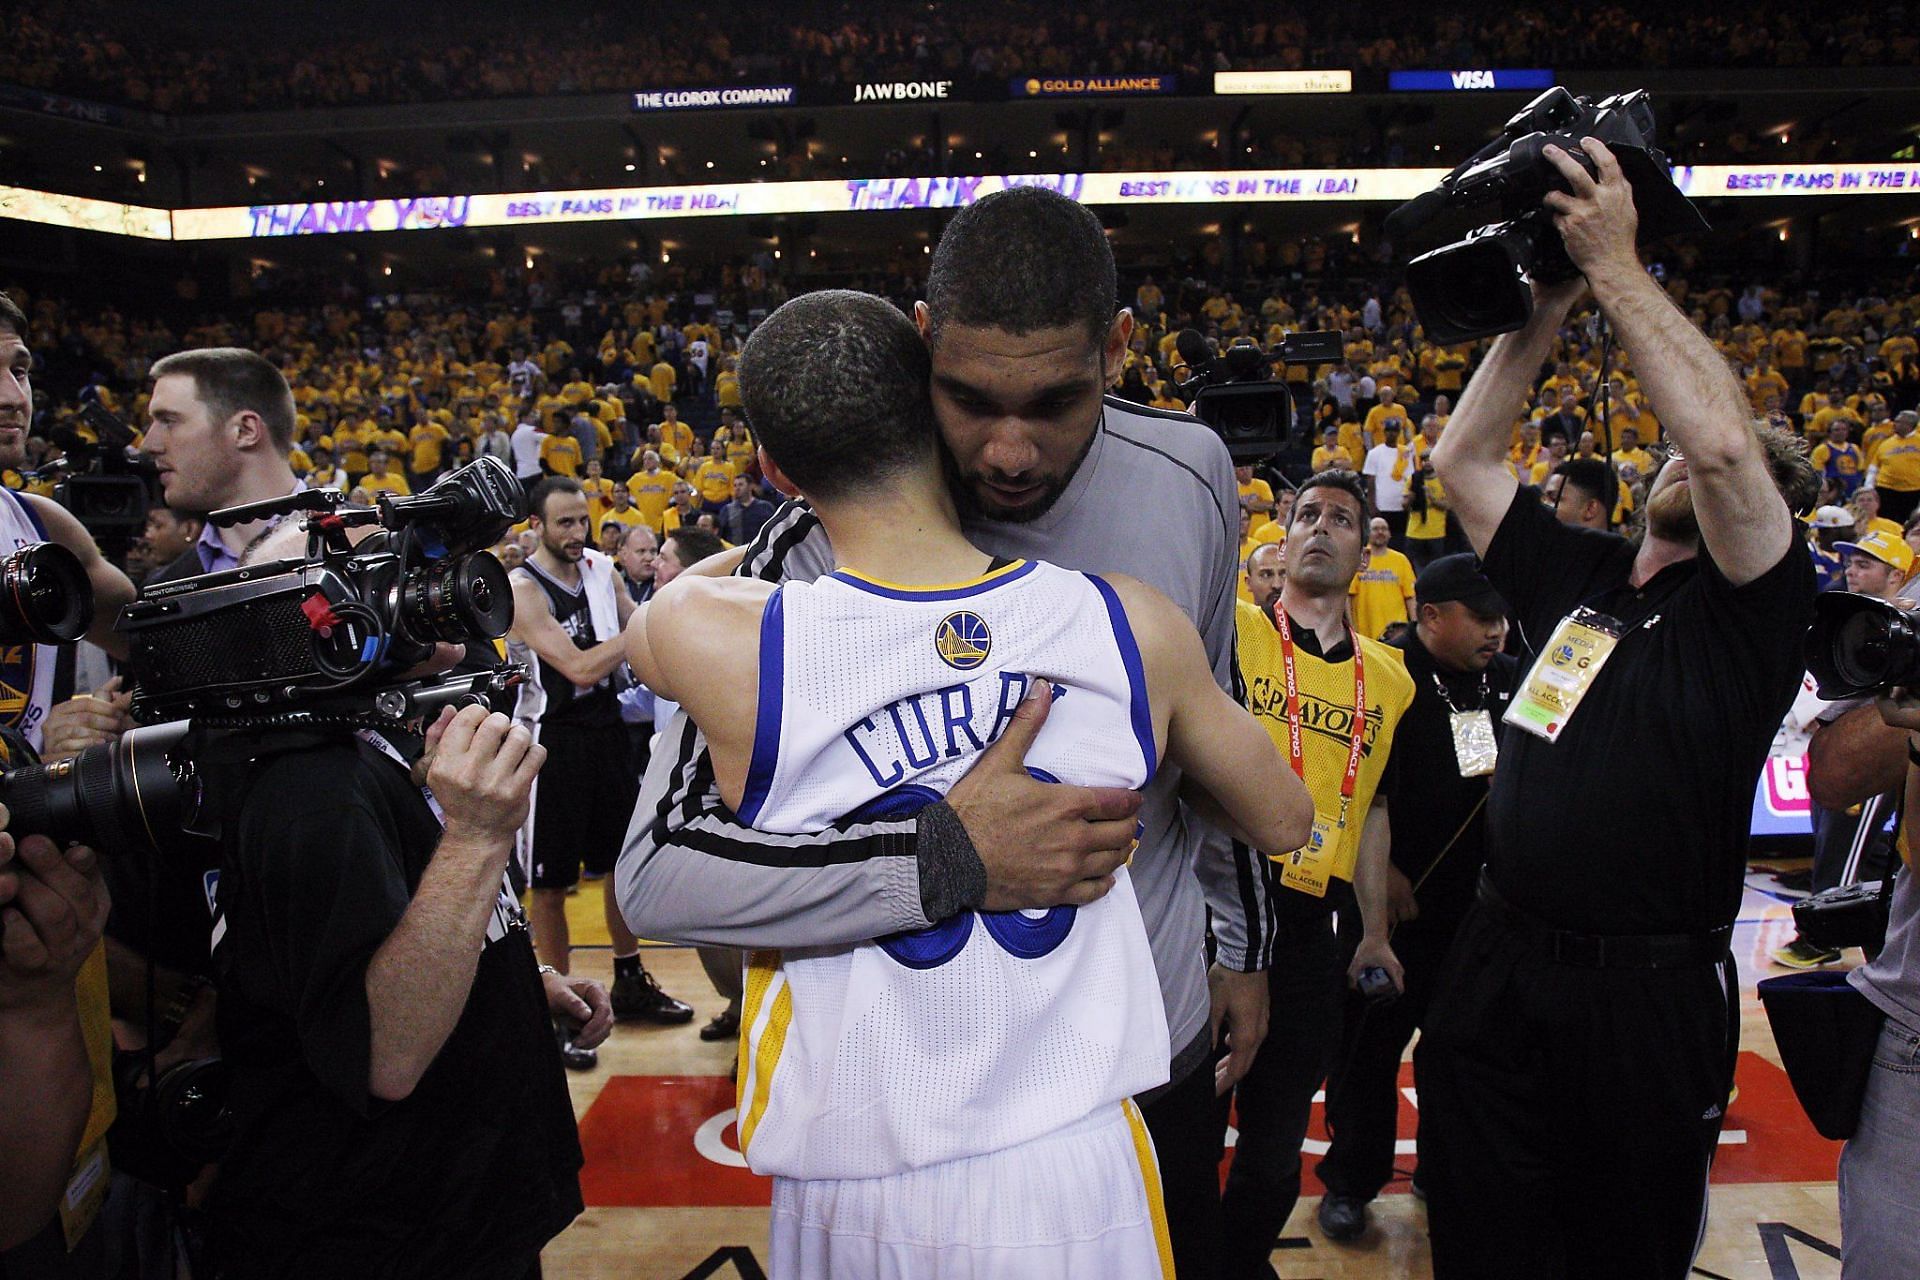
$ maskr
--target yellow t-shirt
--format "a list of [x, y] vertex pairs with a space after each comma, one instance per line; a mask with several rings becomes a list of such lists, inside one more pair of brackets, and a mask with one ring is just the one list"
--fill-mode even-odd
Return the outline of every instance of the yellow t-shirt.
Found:
[[1257, 511], [1270, 511], [1274, 503], [1274, 495], [1271, 487], [1265, 480], [1255, 477], [1238, 486], [1239, 496], [1243, 500], [1252, 499], [1251, 509]]
[[608, 521], [614, 521], [631, 528], [645, 525], [651, 527], [650, 523], [637, 507], [630, 506], [623, 510], [610, 507], [594, 517], [593, 526], [597, 534]]
[[1268, 543], [1283, 543], [1286, 538], [1286, 529], [1273, 519], [1269, 519], [1251, 529], [1249, 537], [1252, 544], [1257, 545]]
[[654, 397], [662, 403], [672, 399], [677, 380], [677, 371], [664, 360], [653, 365], [647, 377]]
[[445, 445], [450, 433], [438, 423], [430, 422], [412, 428], [409, 433], [409, 442], [412, 448], [412, 461], [411, 470], [417, 475], [435, 470], [441, 466]]
[[368, 474], [358, 484], [376, 496], [381, 493], [390, 493], [396, 496], [410, 496], [411, 491], [405, 477], [395, 474]]
[[582, 460], [581, 446], [571, 435], [562, 433], [544, 435], [540, 447], [540, 461], [554, 474], [578, 478]]
[[1409, 621], [1409, 604], [1414, 594], [1415, 573], [1408, 557], [1389, 547], [1384, 550], [1369, 550], [1367, 562], [1355, 576], [1349, 590], [1355, 628], [1363, 635], [1377, 639], [1391, 623]]
[[703, 501], [710, 503], [724, 502], [731, 498], [734, 470], [727, 463], [710, 458], [699, 465], [694, 476], [694, 484]]
[[627, 487], [636, 507], [656, 533], [661, 530], [662, 518], [670, 504], [675, 477], [671, 472], [663, 469], [652, 474], [639, 470], [628, 478]]
[[[1357, 638], [1365, 669], [1366, 701], [1361, 762], [1344, 829], [1334, 827], [1341, 810], [1340, 791], [1350, 748], [1354, 699], [1353, 658], [1332, 664], [1307, 652], [1296, 634], [1295, 659], [1302, 725], [1303, 774], [1318, 817], [1337, 842], [1330, 869], [1334, 877], [1351, 881], [1362, 827], [1387, 763], [1394, 728], [1413, 700], [1414, 686], [1398, 650], [1362, 635]], [[1289, 728], [1281, 641], [1276, 626], [1252, 604], [1239, 603], [1236, 610], [1239, 659], [1247, 687], [1248, 705], [1285, 757], [1288, 753]]]
[[714, 391], [717, 407], [738, 409], [742, 407], [742, 398], [739, 390], [737, 374], [730, 370], [723, 370], [715, 376]]
[[1902, 437], [1897, 435], [1890, 437], [1881, 444], [1874, 460], [1878, 468], [1875, 483], [1877, 488], [1906, 492], [1920, 490], [1920, 431]]
[[[1398, 422], [1400, 438], [1403, 443], [1411, 436], [1410, 420], [1404, 408], [1398, 404], [1391, 407], [1377, 404], [1368, 410], [1364, 426], [1375, 446], [1385, 442], [1384, 429], [1389, 422]], [[1343, 433], [1342, 444], [1347, 444]]]
[[1406, 533], [1407, 538], [1431, 540], [1444, 538], [1446, 534], [1446, 511], [1437, 504], [1445, 501], [1445, 489], [1443, 484], [1436, 476], [1429, 476], [1425, 481], [1427, 504], [1425, 511], [1416, 513], [1409, 505]]
[[582, 477], [579, 483], [588, 501], [590, 522], [593, 528], [597, 531], [604, 516], [611, 506], [611, 494], [615, 483], [603, 476], [598, 480]]
[[1330, 449], [1323, 445], [1315, 448], [1312, 456], [1311, 469], [1316, 472], [1332, 468], [1352, 470], [1354, 465], [1351, 456], [1345, 448], [1340, 446]]
[[728, 464], [733, 467], [736, 475], [745, 473], [757, 457], [757, 446], [750, 434], [744, 429], [738, 429], [725, 445]]

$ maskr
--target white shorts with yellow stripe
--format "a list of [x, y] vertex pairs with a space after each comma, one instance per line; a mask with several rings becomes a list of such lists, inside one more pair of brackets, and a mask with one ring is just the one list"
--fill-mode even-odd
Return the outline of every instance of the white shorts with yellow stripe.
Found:
[[774, 1179], [770, 1256], [772, 1280], [1000, 1280], [1084, 1276], [1107, 1280], [1171, 1280], [1174, 1275], [1156, 1159], [1145, 1125], [1132, 1102], [1124, 1102], [1041, 1138], [1004, 1150], [880, 1178], [837, 1180]]

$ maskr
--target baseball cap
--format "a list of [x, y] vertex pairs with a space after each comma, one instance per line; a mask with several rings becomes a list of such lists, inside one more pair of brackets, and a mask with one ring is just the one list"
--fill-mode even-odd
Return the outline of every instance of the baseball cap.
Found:
[[1419, 575], [1415, 585], [1417, 604], [1421, 605], [1460, 601], [1477, 613], [1487, 616], [1508, 614], [1507, 604], [1481, 571], [1477, 558], [1473, 554], [1461, 553], [1439, 558], [1430, 563]]
[[1892, 567], [1903, 574], [1910, 572], [1914, 561], [1914, 551], [1901, 536], [1876, 529], [1858, 542], [1838, 542], [1834, 544], [1835, 550], [1847, 555], [1858, 553], [1866, 555]]
[[1853, 515], [1847, 508], [1835, 505], [1818, 507], [1806, 521], [1810, 526], [1817, 529], [1850, 528], [1854, 525]]

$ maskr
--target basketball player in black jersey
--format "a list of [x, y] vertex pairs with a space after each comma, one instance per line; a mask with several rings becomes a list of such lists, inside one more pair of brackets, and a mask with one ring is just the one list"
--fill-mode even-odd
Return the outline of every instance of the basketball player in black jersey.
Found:
[[[516, 615], [509, 637], [511, 655], [531, 668], [513, 713], [547, 750], [524, 836], [532, 894], [530, 914], [540, 960], [563, 974], [569, 971], [570, 943], [564, 900], [585, 869], [603, 876], [613, 868], [637, 794], [638, 780], [627, 765], [627, 739], [616, 699], [626, 657], [621, 632], [635, 605], [618, 581], [613, 559], [587, 547], [590, 521], [586, 496], [577, 481], [553, 476], [535, 486], [529, 500], [530, 526], [540, 541], [523, 566], [512, 571]], [[692, 1007], [667, 995], [641, 966], [637, 941], [624, 923], [610, 893], [611, 879], [603, 883], [605, 919], [613, 942], [615, 977], [612, 1000], [616, 1018], [682, 1024], [693, 1017]], [[568, 1066], [583, 1070], [595, 1064], [593, 1051], [563, 1044]]]

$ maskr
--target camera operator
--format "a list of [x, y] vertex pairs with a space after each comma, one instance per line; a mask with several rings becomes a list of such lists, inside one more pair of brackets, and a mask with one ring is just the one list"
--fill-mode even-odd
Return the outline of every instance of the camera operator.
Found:
[[[120, 660], [128, 654], [125, 639], [111, 630], [121, 608], [134, 597], [129, 579], [101, 555], [93, 537], [71, 513], [49, 498], [0, 489], [0, 555], [10, 554], [33, 543], [56, 542], [79, 558], [92, 588], [94, 612], [85, 638]], [[61, 674], [62, 657], [59, 646], [29, 643], [0, 644], [0, 690], [0, 725], [18, 728], [36, 750], [42, 745], [44, 721], [52, 707], [71, 693], [72, 676]], [[33, 357], [25, 342], [28, 330], [26, 318], [12, 299], [0, 295], [0, 404], [0, 468], [18, 468], [24, 464], [27, 437], [34, 415], [31, 380]]]
[[[376, 733], [262, 731], [251, 749], [240, 811], [224, 837], [219, 903], [226, 928], [214, 951], [220, 980], [220, 1038], [231, 1073], [236, 1135], [207, 1208], [221, 1277], [369, 1274], [504, 1278], [537, 1274], [538, 1250], [580, 1212], [578, 1140], [550, 1017], [566, 1017], [579, 1044], [597, 1044], [611, 1027], [611, 1010], [599, 984], [538, 970], [526, 925], [506, 882], [506, 869], [545, 751], [505, 715], [474, 707], [444, 712], [426, 734], [424, 754]], [[456, 651], [442, 644], [434, 670], [450, 666]]]
[[[88, 1176], [103, 1190], [101, 1141], [115, 1113], [106, 1062], [110, 1045], [105, 970], [100, 944], [109, 902], [92, 851], [76, 845], [63, 852], [43, 836], [20, 839], [0, 831], [0, 1079], [6, 1083], [0, 1106], [0, 1277], [81, 1274], [84, 1266], [99, 1265], [97, 1233], [71, 1257], [68, 1246], [81, 1240], [99, 1200], [86, 1194]], [[22, 762], [2, 745], [0, 758], [11, 765]], [[6, 809], [0, 806], [0, 829], [7, 825]]]
[[[1899, 798], [1906, 767], [1900, 732], [1888, 725], [1864, 698], [1838, 702], [1821, 711], [1808, 745], [1808, 788], [1813, 807], [1814, 846], [1811, 887], [1815, 893], [1841, 886], [1852, 863], [1856, 880], [1872, 880], [1884, 873], [1890, 854], [1882, 827]], [[1897, 596], [1916, 557], [1904, 540], [1877, 529], [1855, 541], [1836, 542], [1833, 549], [1845, 559], [1845, 590], [1889, 601]], [[1797, 936], [1768, 954], [1773, 963], [1796, 969], [1816, 968], [1839, 962], [1842, 953]], [[1871, 781], [1879, 784], [1872, 790], [1861, 789]]]
[[[1703, 1234], [1707, 1175], [1732, 1085], [1739, 1022], [1737, 978], [1727, 944], [1742, 891], [1750, 807], [1757, 775], [1801, 679], [1801, 640], [1813, 612], [1813, 569], [1794, 532], [1793, 510], [1812, 505], [1817, 483], [1800, 444], [1755, 421], [1743, 386], [1637, 260], [1633, 192], [1611, 151], [1590, 136], [1581, 145], [1598, 176], [1554, 145], [1544, 151], [1566, 188], [1544, 198], [1554, 224], [1679, 449], [1651, 486], [1645, 542], [1561, 525], [1507, 468], [1512, 419], [1583, 285], [1535, 285], [1532, 319], [1491, 348], [1434, 455], [1454, 509], [1540, 660], [1516, 693], [1488, 808], [1488, 864], [1429, 1013], [1422, 1108], [1435, 1277], [1604, 1275], [1680, 1280]], [[1618, 803], [1630, 791], [1642, 799], [1632, 812]]]
[[[1902, 870], [1895, 885], [1885, 945], [1874, 958], [1847, 978], [1885, 1017], [1855, 1131], [1843, 1150], [1838, 1174], [1843, 1276], [1868, 1280], [1880, 1277], [1920, 1275], [1920, 1235], [1914, 1231], [1912, 1215], [1920, 1156], [1920, 889], [1910, 868]], [[1883, 727], [1905, 747], [1903, 843], [1910, 845], [1915, 836], [1910, 824], [1920, 808], [1920, 699], [1908, 690], [1894, 690], [1876, 701]]]

